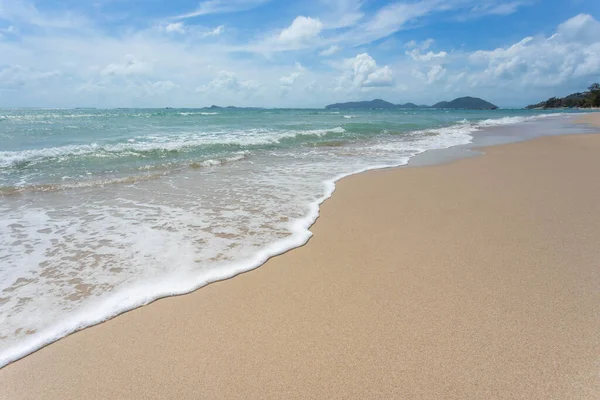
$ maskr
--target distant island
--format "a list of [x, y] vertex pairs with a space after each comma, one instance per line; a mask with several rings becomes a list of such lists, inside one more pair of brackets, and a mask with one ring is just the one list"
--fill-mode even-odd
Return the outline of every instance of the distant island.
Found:
[[449, 102], [445, 101], [439, 102], [433, 105], [431, 108], [463, 109], [486, 110], [490, 110], [499, 109], [496, 105], [479, 98], [469, 97], [462, 97], [453, 100]]
[[588, 87], [588, 91], [582, 92], [574, 93], [562, 98], [552, 97], [545, 101], [527, 106], [526, 109], [538, 109], [561, 108], [583, 108], [600, 107], [600, 83], [594, 83]]
[[360, 109], [358, 108], [367, 109], [385, 109], [408, 108], [428, 108], [428, 106], [419, 106], [413, 103], [408, 103], [400, 105], [396, 105], [392, 103], [380, 99], [376, 99], [371, 101], [350, 102], [344, 103], [339, 103], [328, 105], [324, 108], [329, 109]]
[[202, 109], [215, 110], [221, 109], [234, 110], [262, 110], [265, 108], [259, 107], [243, 107], [229, 106], [223, 107], [215, 105], [211, 105], [210, 107], [205, 107]]
[[417, 105], [413, 103], [395, 104], [379, 99], [368, 101], [351, 102], [330, 104], [325, 107], [327, 109], [403, 109], [426, 108], [466, 109], [481, 110], [493, 110], [498, 108], [497, 106], [480, 98], [470, 97], [462, 97], [449, 101], [444, 101], [436, 103], [432, 106], [422, 105]]

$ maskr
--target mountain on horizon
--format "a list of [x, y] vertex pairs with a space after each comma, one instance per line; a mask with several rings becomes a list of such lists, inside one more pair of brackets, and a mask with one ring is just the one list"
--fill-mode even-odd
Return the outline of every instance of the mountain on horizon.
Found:
[[326, 109], [354, 109], [358, 108], [375, 109], [391, 109], [398, 108], [395, 104], [385, 101], [381, 99], [376, 99], [369, 101], [350, 102], [342, 103], [337, 103], [325, 106]]
[[430, 107], [432, 108], [460, 109], [488, 110], [491, 110], [499, 108], [497, 106], [480, 98], [465, 96], [467, 97], [463, 97], [457, 98], [449, 102], [445, 101], [439, 102]]
[[330, 104], [325, 107], [327, 109], [390, 109], [413, 108], [435, 108], [458, 109], [489, 110], [497, 109], [497, 106], [480, 98], [471, 97], [470, 96], [457, 98], [451, 101], [445, 101], [439, 102], [431, 106], [421, 105], [417, 105], [413, 103], [398, 104], [394, 104], [381, 99], [377, 99], [369, 101], [363, 101]]

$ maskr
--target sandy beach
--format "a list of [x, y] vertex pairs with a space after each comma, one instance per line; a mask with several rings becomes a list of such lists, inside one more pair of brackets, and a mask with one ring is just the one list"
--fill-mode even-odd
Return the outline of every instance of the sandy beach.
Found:
[[[448, 399], [600, 399], [600, 135], [573, 135], [541, 138], [526, 142], [486, 148], [485, 155], [436, 166], [378, 170], [341, 179], [334, 196], [323, 204], [309, 244], [272, 259], [258, 269], [203, 288], [191, 294], [161, 300], [65, 338], [0, 370], [0, 399], [264, 399], [269, 398]], [[584, 117], [600, 126], [600, 113]]]

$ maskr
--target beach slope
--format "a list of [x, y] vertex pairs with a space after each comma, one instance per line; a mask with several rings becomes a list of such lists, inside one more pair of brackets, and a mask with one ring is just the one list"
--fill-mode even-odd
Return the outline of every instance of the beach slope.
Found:
[[271, 260], [257, 270], [206, 287], [186, 296], [164, 299], [68, 337], [0, 370], [0, 399], [167, 399], [265, 398], [526, 399], [600, 399], [600, 141], [600, 135], [575, 135], [543, 138], [485, 149], [485, 155], [437, 166], [374, 171], [345, 178], [338, 183], [335, 195], [323, 205], [310, 243]]

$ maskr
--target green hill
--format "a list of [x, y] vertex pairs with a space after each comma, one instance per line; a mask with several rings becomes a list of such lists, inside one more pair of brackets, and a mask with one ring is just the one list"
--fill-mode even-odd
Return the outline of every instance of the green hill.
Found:
[[376, 100], [368, 101], [351, 102], [343, 103], [339, 103], [328, 105], [324, 108], [329, 109], [393, 109], [398, 107], [392, 103], [379, 99], [374, 99]]
[[534, 109], [538, 108], [542, 109], [555, 108], [581, 108], [600, 107], [600, 84], [596, 83], [589, 86], [588, 91], [582, 92], [574, 93], [562, 98], [553, 97], [545, 101], [527, 106], [526, 109]]
[[492, 110], [498, 108], [497, 106], [491, 103], [479, 98], [469, 97], [462, 97], [453, 100], [449, 102], [445, 101], [440, 102], [433, 105], [432, 108], [460, 109]]
[[428, 108], [428, 106], [418, 105], [417, 105], [413, 103], [409, 102], [409, 103], [402, 104], [397, 105], [397, 108], [406, 108], [404, 109], [413, 108]]

